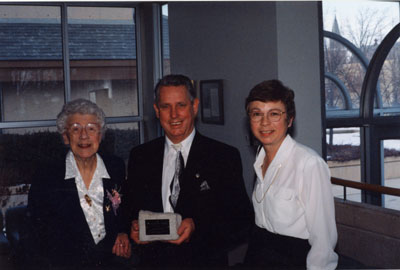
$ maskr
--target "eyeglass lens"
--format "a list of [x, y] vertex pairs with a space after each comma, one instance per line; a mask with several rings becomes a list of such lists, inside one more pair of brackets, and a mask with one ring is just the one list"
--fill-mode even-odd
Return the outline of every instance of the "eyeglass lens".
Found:
[[[274, 122], [276, 122], [280, 120], [283, 113], [286, 113], [279, 110], [271, 110], [266, 113], [266, 115], [268, 120]], [[265, 115], [264, 113], [256, 111], [252, 111], [254, 112], [250, 112], [250, 117], [252, 121], [257, 122], [262, 120], [262, 119]]]
[[87, 134], [94, 135], [92, 134], [96, 134], [99, 132], [99, 128], [98, 125], [93, 123], [89, 123], [83, 127], [83, 126], [78, 123], [75, 123], [71, 125], [70, 129], [69, 129], [71, 133], [76, 134], [81, 134], [82, 131], [84, 127], [85, 129]]

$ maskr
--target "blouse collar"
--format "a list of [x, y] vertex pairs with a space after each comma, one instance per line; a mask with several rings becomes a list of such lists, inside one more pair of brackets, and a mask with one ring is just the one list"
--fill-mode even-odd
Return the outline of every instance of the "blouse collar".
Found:
[[[72, 151], [69, 151], [66, 157], [65, 166], [66, 170], [65, 171], [65, 179], [69, 179], [73, 178], [78, 177], [80, 173], [78, 168], [73, 154]], [[97, 164], [95, 174], [99, 175], [100, 177], [104, 179], [105, 178], [110, 179], [110, 177], [107, 171], [104, 163], [101, 157], [96, 152]]]

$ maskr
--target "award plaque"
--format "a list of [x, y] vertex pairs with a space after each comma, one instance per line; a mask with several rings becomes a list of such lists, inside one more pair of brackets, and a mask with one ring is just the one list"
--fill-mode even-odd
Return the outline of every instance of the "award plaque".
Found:
[[157, 213], [149, 211], [145, 211], [141, 210], [139, 213], [139, 240], [142, 241], [172, 240], [175, 240], [179, 238], [177, 231], [180, 225], [182, 219], [180, 214], [174, 213]]

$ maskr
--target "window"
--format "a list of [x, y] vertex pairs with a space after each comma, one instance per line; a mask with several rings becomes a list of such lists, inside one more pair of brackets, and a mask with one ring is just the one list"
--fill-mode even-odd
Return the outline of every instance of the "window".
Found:
[[2, 210], [21, 204], [26, 204], [29, 187], [34, 173], [39, 164], [60, 157], [65, 149], [60, 136], [55, 130], [55, 119], [65, 102], [78, 98], [86, 98], [96, 103], [105, 111], [108, 129], [100, 147], [101, 151], [106, 151], [116, 155], [127, 161], [130, 148], [140, 143], [140, 123], [144, 117], [140, 113], [141, 104], [138, 90], [137, 37], [136, 11], [135, 4], [124, 3], [101, 6], [95, 6], [88, 3], [84, 6], [72, 3], [45, 3], [47, 4], [0, 5], [0, 167], [0, 203]]
[[170, 60], [169, 39], [169, 33], [168, 12], [168, 4], [165, 4], [161, 6], [161, 36], [162, 56], [163, 62], [162, 60], [163, 66], [163, 75], [167, 75], [171, 73], [170, 68]]
[[[364, 2], [354, 1], [339, 2], [325, 1], [323, 5], [325, 80], [325, 98], [328, 160], [333, 176], [340, 166], [342, 173], [340, 178], [380, 185], [400, 181], [400, 171], [396, 181], [396, 175], [390, 175], [390, 180], [382, 177], [391, 159], [387, 154], [394, 155], [400, 154], [400, 147], [389, 148], [389, 140], [400, 139], [400, 129], [397, 123], [400, 112], [399, 86], [400, 68], [399, 16], [400, 8], [398, 2], [368, 1]], [[388, 205], [386, 197], [362, 191], [361, 196], [352, 199], [383, 206]], [[354, 176], [348, 168], [349, 164], [358, 164], [360, 178]], [[359, 139], [358, 144], [359, 156], [354, 156], [354, 136], [350, 133], [358, 134]], [[353, 150], [347, 153], [344, 148]], [[338, 156], [343, 160], [334, 160]]]
[[[356, 127], [351, 127], [349, 128], [335, 128], [327, 130], [327, 163], [330, 168], [332, 177], [360, 182], [361, 180], [360, 144], [360, 129]], [[335, 184], [333, 191], [335, 197], [342, 198], [349, 200], [361, 202], [361, 191], [357, 189], [349, 188], [344, 189], [342, 186], [336, 186]]]
[[[400, 146], [400, 139], [396, 140], [385, 140], [382, 142], [384, 146], [384, 178], [383, 185], [387, 187], [400, 188], [400, 178], [399, 174], [400, 162], [400, 152], [399, 154]], [[400, 210], [400, 198], [396, 196], [387, 195], [383, 195], [384, 207], [392, 209]]]
[[20, 121], [54, 119], [64, 102], [64, 96], [62, 52], [61, 8], [49, 6], [0, 6], [1, 15], [0, 22], [0, 77], [1, 121]]

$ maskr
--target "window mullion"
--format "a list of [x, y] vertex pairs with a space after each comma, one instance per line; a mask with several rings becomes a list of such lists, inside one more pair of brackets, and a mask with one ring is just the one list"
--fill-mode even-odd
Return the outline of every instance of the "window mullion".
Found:
[[68, 7], [66, 3], [63, 3], [61, 7], [61, 16], [62, 38], [62, 49], [63, 47], [62, 53], [64, 77], [64, 93], [65, 103], [71, 100], [71, 94], [70, 73], [70, 68], [68, 38], [68, 10], [67, 12]]

